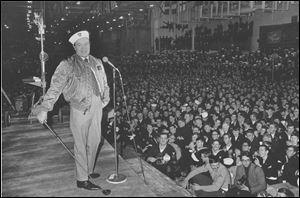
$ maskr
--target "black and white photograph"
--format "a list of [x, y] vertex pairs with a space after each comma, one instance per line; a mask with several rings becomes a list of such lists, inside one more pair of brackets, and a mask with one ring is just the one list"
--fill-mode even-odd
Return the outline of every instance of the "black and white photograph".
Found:
[[1, 1], [1, 197], [299, 197], [299, 1]]

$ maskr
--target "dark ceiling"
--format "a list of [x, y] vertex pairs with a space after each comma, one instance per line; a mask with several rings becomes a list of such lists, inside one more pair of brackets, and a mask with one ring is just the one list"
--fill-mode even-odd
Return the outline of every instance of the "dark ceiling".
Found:
[[[124, 25], [126, 20], [134, 19], [135, 20], [143, 19], [148, 12], [151, 4], [158, 5], [160, 1], [1, 1], [1, 8], [2, 14], [1, 18], [2, 28], [8, 31], [21, 32], [37, 32], [36, 26], [33, 22], [34, 18], [34, 13], [45, 9], [45, 16], [46, 34], [58, 30], [64, 30], [70, 32], [74, 31], [81, 26], [85, 24], [91, 23], [101, 29], [107, 29], [112, 26], [116, 27], [119, 25]], [[110, 21], [109, 25], [106, 21]], [[121, 15], [123, 18], [119, 19]], [[116, 19], [115, 22], [111, 20]]]

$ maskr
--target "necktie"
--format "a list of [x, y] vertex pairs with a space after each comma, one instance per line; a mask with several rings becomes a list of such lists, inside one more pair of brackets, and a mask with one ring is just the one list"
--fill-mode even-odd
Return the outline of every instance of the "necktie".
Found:
[[85, 58], [84, 60], [87, 64], [88, 62], [88, 58]]
[[100, 92], [98, 86], [97, 81], [95, 77], [93, 71], [92, 73], [92, 69], [90, 72], [91, 78], [90, 77], [91, 84], [93, 91], [93, 92], [96, 96], [100, 96]]

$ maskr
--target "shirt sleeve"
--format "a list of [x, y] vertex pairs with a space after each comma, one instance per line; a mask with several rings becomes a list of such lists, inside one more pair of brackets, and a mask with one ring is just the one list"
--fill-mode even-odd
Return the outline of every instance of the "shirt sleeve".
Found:
[[205, 186], [206, 187], [202, 190], [208, 192], [217, 191], [222, 187], [224, 183], [226, 178], [225, 179], [226, 175], [225, 170], [222, 170], [222, 173], [218, 176], [217, 176], [211, 185]]
[[67, 83], [67, 81], [71, 72], [71, 68], [68, 63], [67, 61], [62, 61], [58, 66], [55, 71], [52, 77], [50, 87], [43, 98], [43, 102], [39, 105], [32, 109], [32, 111], [33, 115], [37, 115], [39, 112], [44, 111], [48, 112], [53, 110], [53, 107], [55, 103], [59, 97]]

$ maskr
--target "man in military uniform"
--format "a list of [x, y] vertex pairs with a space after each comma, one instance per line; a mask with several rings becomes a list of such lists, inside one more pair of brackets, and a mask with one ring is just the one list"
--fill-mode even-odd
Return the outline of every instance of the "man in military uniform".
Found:
[[89, 181], [89, 176], [93, 178], [99, 177], [99, 173], [94, 173], [94, 168], [97, 151], [101, 138], [101, 129], [102, 109], [108, 104], [110, 99], [109, 94], [109, 88], [107, 83], [107, 79], [102, 62], [90, 54], [90, 46], [89, 33], [86, 31], [80, 31], [71, 36], [69, 41], [73, 46], [76, 52], [76, 53], [66, 60], [62, 61], [57, 68], [52, 77], [50, 87], [45, 95], [41, 104], [32, 109], [32, 114], [37, 115], [37, 119], [43, 124], [47, 118], [47, 112], [52, 111], [54, 105], [61, 93], [63, 93], [65, 98], [70, 104], [70, 128], [74, 138], [74, 152], [76, 160], [76, 169], [77, 187], [92, 190], [97, 190], [101, 188]]

